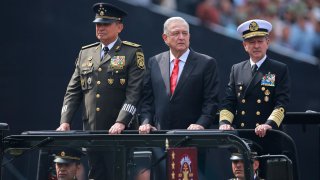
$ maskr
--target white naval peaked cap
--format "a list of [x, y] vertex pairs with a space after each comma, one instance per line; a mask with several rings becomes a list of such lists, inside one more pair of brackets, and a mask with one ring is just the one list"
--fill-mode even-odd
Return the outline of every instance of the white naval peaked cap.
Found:
[[244, 38], [242, 39], [247, 39], [252, 37], [261, 36], [265, 36], [269, 34], [269, 33], [272, 29], [272, 24], [265, 20], [255, 19], [251, 20], [249, 20], [245, 22], [238, 26], [237, 30], [239, 34]]

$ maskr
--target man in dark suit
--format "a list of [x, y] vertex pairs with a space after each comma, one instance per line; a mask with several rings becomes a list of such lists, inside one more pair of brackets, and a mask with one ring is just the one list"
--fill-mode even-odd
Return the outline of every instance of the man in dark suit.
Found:
[[[189, 48], [190, 42], [189, 25], [182, 17], [171, 17], [164, 24], [163, 38], [164, 42], [169, 46], [169, 51], [161, 53], [149, 59], [144, 83], [143, 94], [141, 109], [141, 120], [142, 124], [139, 128], [139, 133], [148, 133], [152, 130], [166, 130], [177, 129], [202, 130], [209, 127], [212, 123], [218, 108], [218, 72], [217, 63], [215, 59], [206, 55], [196, 52]], [[165, 172], [157, 174], [157, 178], [164, 179]], [[202, 158], [205, 156], [198, 156]]]
[[141, 116], [142, 124], [139, 128], [140, 133], [148, 133], [152, 130], [188, 129], [189, 130], [202, 130], [209, 127], [213, 120], [218, 108], [218, 73], [217, 64], [215, 59], [206, 55], [196, 52], [189, 48], [190, 41], [189, 27], [188, 23], [181, 17], [171, 17], [164, 24], [164, 31], [162, 37], [164, 41], [168, 46], [170, 50], [159, 54], [149, 59], [144, 83], [142, 104], [141, 107]]
[[[93, 5], [93, 10], [96, 15], [94, 22], [96, 26], [96, 36], [100, 42], [82, 47], [77, 58], [75, 70], [71, 79], [68, 85], [63, 104], [61, 115], [60, 125], [57, 130], [65, 131], [70, 130], [70, 125], [74, 114], [82, 102], [84, 104], [83, 117], [83, 125], [85, 130], [104, 130], [112, 134], [118, 134], [127, 127], [128, 123], [132, 120], [134, 114], [142, 91], [142, 85], [145, 66], [144, 65], [144, 55], [140, 45], [125, 41], [121, 41], [118, 35], [123, 29], [123, 19], [128, 13], [115, 6], [105, 3], [98, 3]], [[114, 179], [113, 175], [114, 161], [113, 149], [109, 153], [101, 152], [90, 152], [94, 149], [90, 149], [88, 152], [90, 167], [89, 177], [96, 180], [103, 179]]]
[[220, 123], [219, 130], [231, 130], [235, 128], [240, 129], [255, 129], [255, 133], [260, 137], [265, 137], [267, 129], [278, 129], [280, 126], [285, 114], [289, 101], [289, 88], [290, 84], [288, 67], [283, 63], [270, 59], [266, 54], [269, 44], [269, 33], [273, 26], [268, 22], [264, 20], [254, 19], [245, 22], [239, 26], [237, 30], [242, 36], [244, 40], [243, 45], [245, 50], [251, 58], [247, 60], [234, 65], [231, 70], [229, 82], [226, 91], [226, 97], [222, 103], [222, 107], [220, 113]]

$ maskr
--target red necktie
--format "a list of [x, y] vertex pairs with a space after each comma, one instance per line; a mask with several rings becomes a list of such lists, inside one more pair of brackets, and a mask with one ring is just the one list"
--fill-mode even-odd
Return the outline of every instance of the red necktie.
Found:
[[170, 90], [172, 95], [176, 87], [177, 83], [178, 76], [179, 70], [179, 61], [181, 60], [177, 59], [174, 59], [174, 65], [170, 79]]

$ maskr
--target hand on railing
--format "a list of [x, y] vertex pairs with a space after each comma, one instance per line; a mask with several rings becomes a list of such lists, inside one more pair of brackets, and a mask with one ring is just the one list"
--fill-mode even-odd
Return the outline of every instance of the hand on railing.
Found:
[[109, 129], [109, 134], [121, 134], [121, 132], [125, 129], [125, 125], [123, 123], [117, 122]]
[[58, 131], [69, 131], [70, 129], [70, 124], [68, 123], [64, 123], [60, 124], [60, 126], [55, 130]]
[[206, 129], [202, 126], [197, 124], [190, 124], [190, 126], [186, 129], [189, 130], [203, 130]]
[[234, 128], [229, 124], [223, 124], [219, 126], [219, 130], [234, 130]]
[[149, 134], [151, 130], [152, 131], [157, 130], [155, 127], [149, 124], [144, 124], [140, 126], [139, 129], [139, 134]]
[[260, 137], [264, 137], [266, 134], [267, 130], [272, 129], [272, 127], [270, 125], [266, 124], [262, 124], [260, 125], [255, 128], [255, 132], [257, 136], [258, 135]]

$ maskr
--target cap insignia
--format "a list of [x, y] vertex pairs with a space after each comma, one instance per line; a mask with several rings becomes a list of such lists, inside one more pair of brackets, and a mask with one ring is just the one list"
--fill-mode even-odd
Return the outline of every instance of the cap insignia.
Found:
[[63, 150], [60, 155], [63, 156], [65, 156], [65, 152]]
[[106, 12], [106, 11], [101, 3], [100, 6], [98, 10], [100, 16], [104, 16]]
[[249, 26], [249, 30], [252, 31], [257, 31], [259, 28], [258, 24], [254, 21], [252, 21]]

